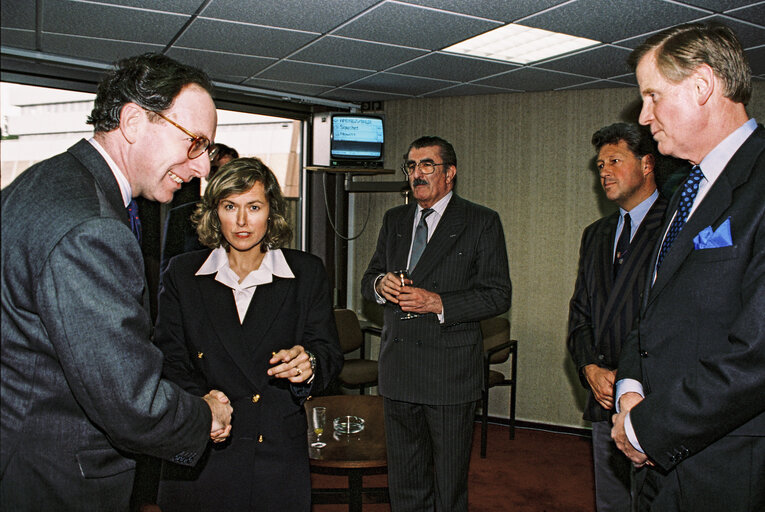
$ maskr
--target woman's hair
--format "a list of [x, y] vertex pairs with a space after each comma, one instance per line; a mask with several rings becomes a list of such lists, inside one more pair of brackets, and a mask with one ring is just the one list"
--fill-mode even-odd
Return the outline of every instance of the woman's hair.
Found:
[[285, 217], [286, 204], [277, 180], [272, 171], [258, 158], [237, 158], [223, 165], [208, 183], [203, 197], [192, 217], [192, 221], [196, 226], [200, 241], [204, 245], [213, 249], [221, 246], [228, 250], [229, 245], [222, 233], [221, 226], [217, 211], [220, 201], [232, 195], [248, 192], [258, 182], [263, 184], [269, 207], [269, 214], [266, 234], [261, 243], [261, 251], [280, 248], [289, 242], [293, 233]]

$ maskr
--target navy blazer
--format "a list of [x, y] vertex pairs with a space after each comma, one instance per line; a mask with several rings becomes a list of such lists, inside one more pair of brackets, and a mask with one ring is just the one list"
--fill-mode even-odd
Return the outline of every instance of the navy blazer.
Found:
[[[443, 303], [444, 323], [440, 324], [436, 314], [427, 314], [411, 320], [398, 320], [402, 310], [392, 303], [385, 303], [379, 366], [379, 390], [383, 396], [396, 400], [433, 405], [466, 403], [480, 398], [482, 383], [482, 341], [479, 320], [507, 312], [511, 302], [511, 284], [503, 229], [498, 214], [491, 210], [463, 199], [453, 195], [411, 276], [414, 285], [439, 294]], [[362, 293], [367, 300], [375, 301], [374, 282], [380, 274], [406, 267], [417, 205], [413, 203], [393, 208], [386, 212], [375, 252], [362, 279]]]
[[[622, 345], [630, 331], [639, 312], [643, 287], [650, 265], [648, 261], [657, 238], [661, 235], [660, 228], [668, 201], [659, 196], [646, 214], [631, 241], [628, 257], [615, 280], [613, 276], [613, 252], [619, 212], [599, 219], [584, 230], [580, 248], [579, 269], [574, 293], [570, 302], [568, 348], [575, 363], [583, 386], [589, 390], [589, 385], [583, 374], [583, 367], [593, 364], [613, 370], [617, 368]], [[604, 421], [609, 419], [612, 412], [603, 408], [595, 399], [590, 390], [583, 418], [589, 421]]]
[[[638, 326], [631, 334], [623, 350], [617, 378], [632, 378], [641, 381], [647, 397], [630, 412], [637, 439], [649, 457], [665, 470], [682, 466], [685, 474], [695, 471], [704, 472], [710, 468], [694, 467], [698, 458], [693, 456], [729, 436], [765, 436], [765, 130], [760, 126], [734, 155], [681, 231], [666, 256], [652, 286], [648, 278]], [[694, 250], [693, 238], [708, 225], [715, 229], [730, 218], [733, 246]], [[671, 202], [662, 231], [663, 235], [679, 200], [679, 190]], [[650, 261], [655, 262], [660, 245], [658, 241]]]

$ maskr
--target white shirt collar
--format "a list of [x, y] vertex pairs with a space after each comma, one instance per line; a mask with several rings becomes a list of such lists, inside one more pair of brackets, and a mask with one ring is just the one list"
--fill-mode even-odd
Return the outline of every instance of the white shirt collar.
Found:
[[92, 137], [88, 141], [99, 153], [106, 161], [117, 181], [123, 200], [124, 206], [127, 207], [132, 199], [132, 189], [130, 184], [126, 177], [111, 157], [101, 145]]
[[[436, 215], [440, 218], [443, 214], [447, 206], [453, 195], [453, 191], [449, 191], [445, 196], [438, 201], [431, 207]], [[423, 209], [418, 203], [417, 210], [417, 214], [416, 219], [420, 219], [419, 218]]]
[[710, 183], [714, 183], [733, 156], [757, 127], [756, 121], [753, 117], [728, 136], [703, 158], [699, 165], [705, 177]]
[[234, 289], [246, 288], [272, 282], [274, 276], [285, 278], [295, 278], [294, 274], [288, 264], [281, 249], [267, 250], [259, 269], [253, 271], [240, 282], [236, 273], [230, 268], [227, 251], [222, 247], [214, 249], [195, 275], [206, 275], [217, 273], [216, 279]]

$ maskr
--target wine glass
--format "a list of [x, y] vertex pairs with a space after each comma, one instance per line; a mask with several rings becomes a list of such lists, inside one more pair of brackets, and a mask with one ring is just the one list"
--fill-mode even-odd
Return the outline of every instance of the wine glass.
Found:
[[[408, 271], [405, 269], [401, 270], [396, 270], [392, 272], [398, 277], [399, 277], [401, 286], [405, 286], [407, 285], [406, 281], [410, 279]], [[402, 310], [402, 315], [398, 318], [401, 320], [406, 320], [416, 318], [420, 316], [419, 314], [410, 312], [403, 312]]]
[[316, 436], [316, 440], [310, 445], [315, 448], [323, 448], [327, 444], [321, 441], [321, 435], [323, 434], [326, 421], [326, 408], [319, 406], [312, 409], [311, 423], [313, 431]]

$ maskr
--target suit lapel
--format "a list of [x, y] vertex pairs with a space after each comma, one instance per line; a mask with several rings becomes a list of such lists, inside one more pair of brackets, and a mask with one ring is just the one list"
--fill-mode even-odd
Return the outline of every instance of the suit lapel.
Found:
[[[295, 283], [296, 279], [285, 279], [274, 276], [274, 281], [269, 284], [258, 286], [247, 311], [241, 330], [243, 335], [242, 344], [247, 347], [251, 357], [263, 348], [257, 340], [268, 339], [270, 329], [284, 306], [284, 302]], [[289, 340], [285, 340], [285, 349], [290, 347], [294, 344]], [[273, 338], [280, 338], [276, 334]]]
[[[649, 296], [649, 303], [658, 295], [678, 270], [694, 249], [693, 239], [700, 231], [710, 225], [714, 230], [725, 220], [724, 216], [732, 203], [733, 191], [748, 180], [754, 165], [754, 161], [764, 148], [765, 142], [762, 138], [763, 128], [759, 127], [744, 143], [733, 156], [685, 225], [673, 243], [662, 264]], [[676, 211], [680, 189], [673, 199], [674, 210]], [[652, 263], [655, 263], [656, 252], [654, 253]], [[667, 223], [671, 220], [668, 214]], [[667, 224], [665, 221], [664, 232]]]
[[414, 219], [417, 209], [416, 203], [412, 203], [409, 208], [405, 209], [395, 226], [396, 232], [396, 244], [394, 245], [393, 264], [393, 268], [387, 270], [398, 270], [407, 268], [409, 251], [412, 243], [412, 239]]
[[447, 252], [456, 242], [465, 228], [466, 224], [464, 203], [458, 196], [453, 195], [446, 208], [443, 215], [438, 224], [412, 274], [413, 282], [421, 282], [427, 273], [438, 266]]

